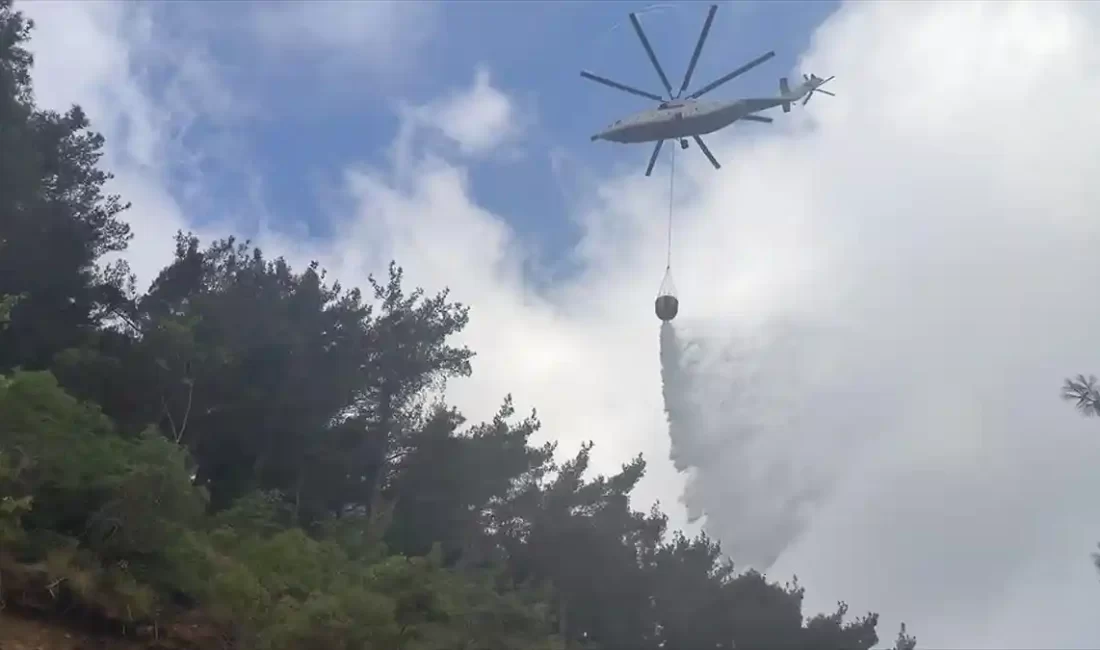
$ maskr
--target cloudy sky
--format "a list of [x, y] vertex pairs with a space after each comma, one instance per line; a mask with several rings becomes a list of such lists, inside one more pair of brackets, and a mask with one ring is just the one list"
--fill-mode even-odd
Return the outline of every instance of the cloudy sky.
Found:
[[695, 78], [702, 83], [771, 48], [778, 57], [713, 94], [719, 98], [773, 91], [779, 76], [834, 75], [833, 92], [768, 124], [738, 125], [708, 139], [723, 168], [716, 172], [694, 148], [678, 155], [673, 267], [682, 305], [676, 333], [694, 410], [690, 450], [678, 442], [674, 467], [663, 406], [658, 327], [650, 306], [664, 269], [668, 154], [650, 180], [642, 176], [649, 148], [589, 142], [587, 136], [645, 102], [579, 79], [582, 67], [646, 88], [660, 87], [624, 17], [637, 9], [671, 78], [681, 75], [704, 14], [703, 5], [630, 3], [114, 3], [42, 1], [19, 5], [35, 20], [36, 90], [41, 105], [61, 108], [78, 101], [108, 138], [108, 157], [137, 235], [127, 256], [144, 283], [167, 261], [176, 229], [192, 229], [206, 238], [237, 233], [300, 265], [316, 258], [346, 284], [360, 284], [394, 258], [429, 291], [447, 286], [474, 310], [466, 341], [478, 351], [473, 378], [451, 386], [451, 398], [473, 417], [488, 417], [509, 391], [523, 408], [538, 407], [546, 432], [568, 452], [593, 439], [599, 469], [609, 472], [640, 451], [651, 461], [636, 507], [659, 500], [677, 524], [710, 530], [735, 550], [780, 530], [772, 577], [799, 576], [812, 611], [845, 599], [854, 611], [879, 610], [885, 643], [904, 619], [926, 648], [1095, 648], [1100, 642], [1100, 583], [1088, 557], [1100, 535], [1100, 423], [1079, 418], [1057, 395], [1064, 375], [1100, 370], [1100, 304], [1095, 299], [1100, 231], [1100, 5], [1083, 2], [781, 2], [723, 4]]

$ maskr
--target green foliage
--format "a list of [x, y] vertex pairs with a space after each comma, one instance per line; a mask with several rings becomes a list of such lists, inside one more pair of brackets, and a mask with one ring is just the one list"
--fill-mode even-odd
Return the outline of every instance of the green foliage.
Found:
[[110, 435], [111, 425], [95, 406], [79, 402], [61, 390], [52, 376], [45, 372], [20, 372], [10, 377], [0, 377], [0, 448], [15, 462], [33, 466], [33, 471], [20, 473], [20, 480], [27, 492], [35, 495], [37, 507], [27, 517], [32, 528], [58, 531], [70, 535], [79, 535], [85, 528], [89, 515], [103, 505], [110, 493], [113, 480], [121, 474], [124, 462], [120, 441]]
[[313, 539], [295, 528], [264, 537], [221, 530], [214, 534], [226, 555], [206, 594], [215, 615], [251, 647], [268, 649], [315, 648], [435, 648], [466, 647], [503, 648], [550, 648], [543, 610], [515, 595], [497, 592], [491, 584], [442, 568], [438, 552], [417, 558], [391, 556], [376, 562], [357, 560], [334, 541]]
[[0, 549], [11, 548], [24, 542], [21, 516], [32, 509], [34, 496], [25, 493], [20, 482], [21, 475], [30, 468], [30, 460], [25, 456], [21, 457], [18, 463], [12, 461], [4, 452], [0, 451]]
[[166, 584], [165, 576], [181, 569], [167, 561], [162, 550], [171, 548], [204, 510], [201, 493], [191, 485], [183, 451], [152, 431], [137, 440], [125, 440], [114, 434], [110, 423], [94, 405], [82, 403], [65, 393], [48, 372], [18, 372], [10, 377], [0, 377], [0, 451], [5, 459], [4, 500], [35, 506], [18, 508], [19, 535], [12, 534], [10, 521], [5, 518], [5, 537], [22, 562], [32, 568], [43, 562], [48, 569], [42, 578], [65, 589], [72, 599], [128, 620], [152, 614], [158, 597], [150, 587]]
[[[77, 106], [62, 115], [36, 108], [31, 87], [30, 23], [0, 0], [0, 374], [0, 596], [40, 610], [97, 617], [132, 634], [150, 629], [193, 647], [232, 647], [262, 650], [535, 650], [699, 648], [868, 649], [877, 641], [875, 614], [847, 621], [847, 607], [805, 620], [800, 586], [772, 584], [756, 572], [737, 574], [713, 539], [669, 534], [661, 511], [636, 512], [629, 497], [646, 470], [640, 456], [611, 476], [588, 477], [591, 443], [560, 464], [553, 444], [532, 445], [540, 424], [534, 414], [518, 420], [509, 397], [491, 422], [470, 425], [442, 400], [448, 379], [470, 375], [473, 352], [450, 342], [468, 323], [469, 310], [443, 292], [407, 291], [402, 268], [391, 263], [386, 280], [370, 279], [370, 295], [329, 282], [317, 263], [299, 271], [232, 237], [202, 246], [194, 235], [177, 234], [174, 259], [139, 296], [124, 262], [101, 266], [104, 254], [123, 252], [130, 236], [121, 199], [102, 192], [109, 175], [99, 165], [103, 142]], [[897, 650], [915, 647], [903, 628]]]

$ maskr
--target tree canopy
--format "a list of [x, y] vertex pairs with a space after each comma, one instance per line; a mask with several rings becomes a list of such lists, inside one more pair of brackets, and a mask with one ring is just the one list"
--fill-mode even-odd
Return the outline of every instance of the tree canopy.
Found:
[[[146, 291], [139, 292], [124, 261], [104, 264], [105, 256], [125, 253], [129, 241], [128, 204], [104, 189], [111, 176], [99, 166], [104, 144], [79, 106], [61, 114], [36, 107], [27, 45], [33, 26], [6, 0], [0, 2], [0, 601], [11, 609], [49, 613], [176, 647], [455, 650], [722, 648], [860, 650], [877, 644], [876, 613], [850, 619], [842, 602], [834, 612], [806, 617], [798, 582], [781, 585], [731, 566], [715, 540], [668, 531], [665, 514], [633, 510], [629, 495], [646, 470], [640, 455], [612, 476], [591, 476], [589, 443], [560, 463], [555, 445], [531, 442], [541, 425], [535, 414], [518, 418], [508, 395], [492, 422], [470, 423], [437, 396], [448, 379], [470, 375], [473, 352], [452, 342], [471, 312], [447, 293], [408, 289], [396, 263], [364, 292], [332, 281], [316, 263], [298, 270], [233, 237], [204, 244], [188, 232], [176, 235], [174, 257]], [[911, 650], [916, 643], [902, 629], [896, 647]]]

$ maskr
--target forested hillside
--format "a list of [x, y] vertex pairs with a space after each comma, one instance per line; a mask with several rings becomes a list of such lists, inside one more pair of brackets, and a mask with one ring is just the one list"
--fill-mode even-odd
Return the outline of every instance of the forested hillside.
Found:
[[588, 476], [589, 446], [564, 451], [571, 460], [555, 464], [555, 446], [531, 444], [539, 421], [517, 416], [506, 397], [493, 422], [469, 423], [454, 409], [429, 398], [447, 379], [470, 375], [474, 353], [451, 343], [472, 313], [448, 295], [406, 288], [398, 265], [363, 291], [340, 286], [315, 265], [297, 270], [240, 240], [204, 242], [181, 232], [175, 242], [175, 257], [144, 293], [137, 290], [125, 263], [104, 264], [105, 256], [125, 251], [130, 237], [125, 199], [104, 193], [109, 173], [98, 165], [104, 143], [77, 106], [62, 114], [35, 107], [27, 48], [33, 26], [0, 0], [0, 396], [0, 593], [8, 615], [37, 616], [128, 636], [154, 647], [287, 649], [472, 650], [719, 648], [857, 650], [876, 645], [876, 614], [848, 620], [846, 609], [806, 618], [799, 585], [780, 585], [728, 565], [714, 540], [669, 533], [663, 513], [633, 511], [629, 496], [646, 469], [640, 456], [613, 476]]

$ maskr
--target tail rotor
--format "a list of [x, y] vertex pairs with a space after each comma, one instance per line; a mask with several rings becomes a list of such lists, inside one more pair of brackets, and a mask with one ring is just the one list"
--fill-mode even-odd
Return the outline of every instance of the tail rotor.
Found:
[[826, 95], [835, 97], [834, 93], [821, 89], [821, 86], [835, 78], [835, 75], [825, 79], [822, 79], [812, 74], [807, 75], [803, 74], [804, 84], [810, 87], [809, 91], [806, 95], [802, 102], [803, 107], [808, 104], [814, 93], [819, 92]]

